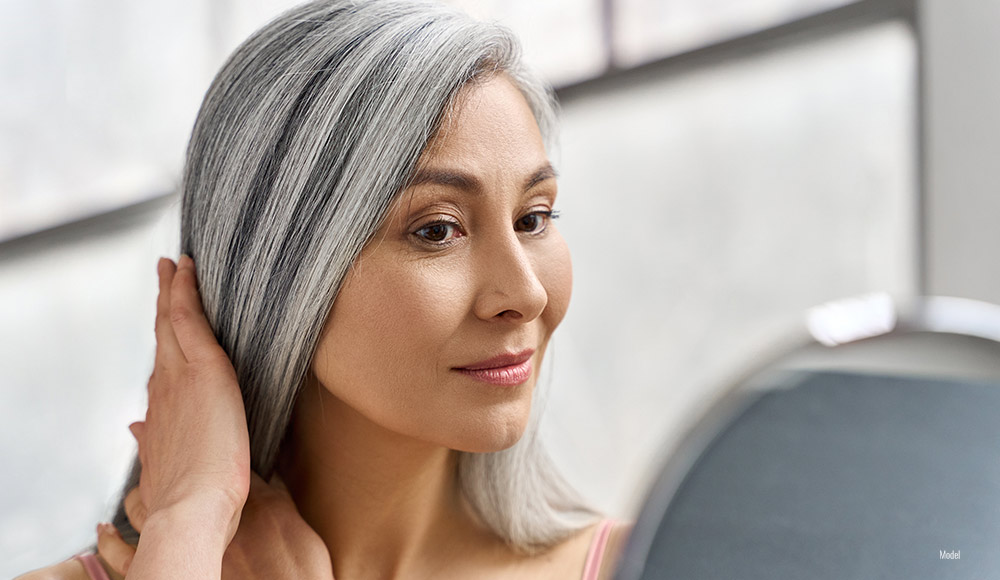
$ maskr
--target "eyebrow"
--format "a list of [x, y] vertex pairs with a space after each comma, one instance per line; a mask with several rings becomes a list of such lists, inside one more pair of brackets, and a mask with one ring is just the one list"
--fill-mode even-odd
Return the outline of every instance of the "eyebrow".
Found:
[[[414, 187], [426, 184], [434, 184], [447, 186], [473, 192], [482, 190], [482, 183], [473, 175], [458, 170], [429, 168], [424, 167], [418, 169], [410, 181], [408, 187]], [[556, 178], [558, 174], [551, 163], [547, 163], [539, 168], [524, 181], [523, 190], [527, 191], [547, 179]]]

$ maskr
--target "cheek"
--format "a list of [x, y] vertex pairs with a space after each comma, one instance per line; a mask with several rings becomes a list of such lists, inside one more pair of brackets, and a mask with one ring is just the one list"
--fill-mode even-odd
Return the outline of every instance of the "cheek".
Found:
[[546, 290], [548, 299], [546, 308], [542, 315], [548, 333], [552, 332], [565, 316], [569, 305], [572, 291], [572, 265], [569, 249], [562, 236], [554, 231], [555, 235], [550, 236], [551, 245], [548, 246], [545, 253], [541, 258], [538, 271], [539, 278]]
[[367, 262], [351, 272], [336, 300], [314, 360], [313, 370], [317, 377], [333, 394], [357, 407], [367, 407], [372, 413], [405, 405], [415, 394], [412, 387], [426, 383], [411, 379], [435, 371], [440, 365], [443, 347], [463, 317], [457, 306], [463, 303], [461, 288], [454, 282], [462, 276], [423, 268], [418, 264], [385, 264]]

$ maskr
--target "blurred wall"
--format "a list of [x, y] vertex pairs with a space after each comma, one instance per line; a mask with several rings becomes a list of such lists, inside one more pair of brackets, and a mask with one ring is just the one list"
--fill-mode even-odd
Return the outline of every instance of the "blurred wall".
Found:
[[1000, 34], [1000, 3], [984, 0], [924, 0], [920, 2], [925, 56], [925, 88], [926, 218], [924, 237], [926, 247], [927, 289], [930, 294], [962, 296], [1000, 303], [1000, 272], [997, 255], [1000, 250], [1000, 96], [1000, 52], [996, 46]]
[[638, 507], [648, 475], [660, 466], [662, 447], [672, 445], [730, 378], [756, 363], [803, 321], [804, 310], [828, 300], [875, 291], [908, 297], [917, 291], [916, 234], [916, 45], [910, 28], [902, 22], [887, 22], [794, 42], [746, 46], [692, 63], [665, 63], [565, 92], [559, 203], [565, 211], [559, 225], [574, 252], [575, 288], [572, 308], [555, 339], [550, 434], [559, 461], [603, 508], [626, 518]]
[[0, 467], [0, 578], [10, 578], [33, 568], [65, 559], [96, 541], [95, 523], [108, 520], [135, 447], [126, 425], [145, 416], [145, 388], [153, 363], [157, 256], [175, 254], [177, 224], [167, 203], [150, 204], [133, 213], [70, 228], [39, 239], [4, 244], [0, 249]]

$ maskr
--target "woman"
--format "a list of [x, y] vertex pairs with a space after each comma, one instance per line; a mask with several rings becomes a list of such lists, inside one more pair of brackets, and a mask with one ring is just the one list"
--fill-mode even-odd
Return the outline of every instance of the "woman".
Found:
[[183, 182], [181, 261], [161, 260], [157, 318], [157, 359], [150, 382], [147, 421], [131, 426], [139, 444], [139, 458], [114, 526], [99, 526], [99, 558], [79, 557], [28, 577], [97, 578], [106, 570], [133, 578], [607, 578], [628, 528], [599, 518], [554, 471], [538, 441], [531, 403], [546, 344], [567, 309], [572, 278], [568, 250], [553, 223], [557, 182], [544, 145], [554, 132], [551, 96], [519, 65], [516, 41], [505, 31], [431, 4], [403, 1], [322, 0], [293, 9], [251, 37], [230, 57], [205, 97], [189, 146]]

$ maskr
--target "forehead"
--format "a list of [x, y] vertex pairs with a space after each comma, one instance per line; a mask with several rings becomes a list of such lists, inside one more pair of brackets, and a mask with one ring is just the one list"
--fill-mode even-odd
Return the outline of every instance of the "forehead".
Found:
[[530, 171], [547, 162], [544, 142], [529, 104], [521, 92], [507, 76], [502, 74], [468, 84], [460, 90], [451, 109], [445, 116], [437, 133], [421, 156], [420, 166], [459, 166], [468, 171], [486, 171], [491, 167], [505, 166], [512, 171]]

